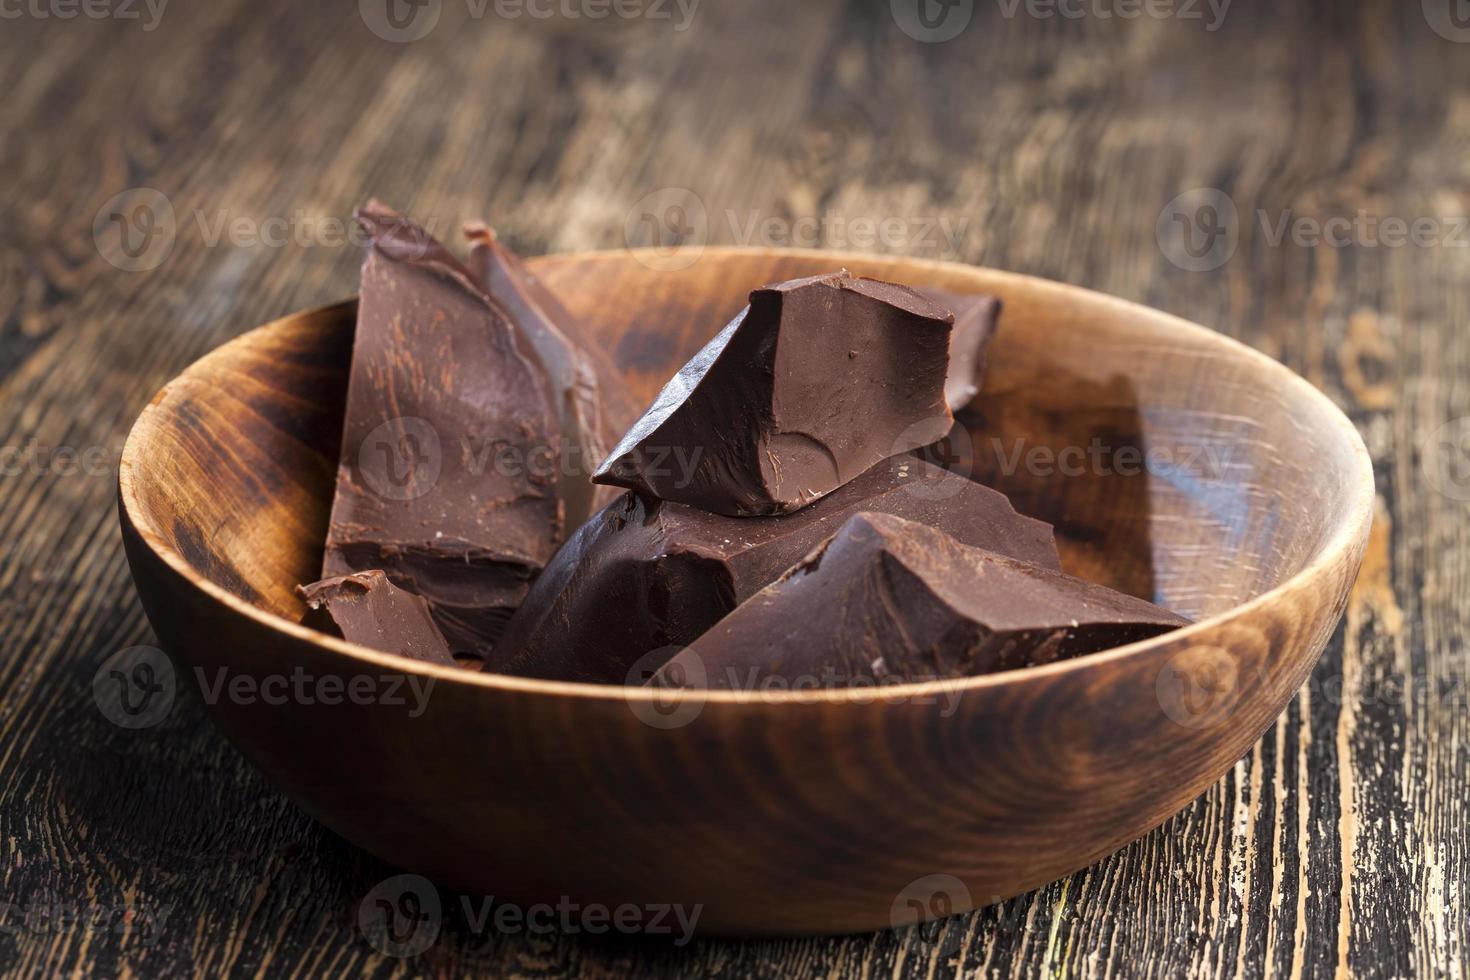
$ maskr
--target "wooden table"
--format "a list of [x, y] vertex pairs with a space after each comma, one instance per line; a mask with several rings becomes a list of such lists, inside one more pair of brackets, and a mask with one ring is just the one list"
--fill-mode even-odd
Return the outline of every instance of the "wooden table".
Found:
[[[964, 30], [876, 0], [704, 4], [636, 3], [597, 21], [598, 0], [532, 4], [435, 0], [395, 28], [378, 4], [264, 4], [243, 0], [149, 8], [33, 0], [4, 6], [0, 30], [0, 448], [0, 963], [25, 976], [48, 970], [165, 975], [180, 972], [734, 976], [1156, 975], [1462, 975], [1469, 968], [1470, 719], [1465, 647], [1470, 581], [1470, 227], [1470, 36], [1431, 3], [1231, 5], [1220, 23], [1206, 4], [1180, 0], [1175, 16], [1123, 18], [1126, 1], [979, 3]], [[98, 712], [90, 685], [107, 656], [151, 640], [121, 552], [113, 505], [116, 455], [131, 420], [165, 380], [221, 341], [275, 316], [352, 294], [359, 260], [342, 221], [371, 193], [449, 230], [482, 214], [526, 254], [645, 243], [644, 210], [713, 243], [812, 244], [953, 258], [1057, 278], [1141, 301], [1216, 327], [1276, 356], [1326, 391], [1358, 422], [1376, 463], [1382, 504], [1365, 567], [1344, 624], [1303, 694], [1232, 773], [1155, 833], [1067, 880], [930, 930], [799, 941], [666, 943], [582, 936], [478, 934], [453, 914], [438, 942], [415, 960], [380, 956], [356, 930], [358, 903], [391, 870], [324, 831], [274, 792], [185, 700], [154, 728], [124, 730]], [[693, 211], [669, 212], [670, 187], [692, 190]]]

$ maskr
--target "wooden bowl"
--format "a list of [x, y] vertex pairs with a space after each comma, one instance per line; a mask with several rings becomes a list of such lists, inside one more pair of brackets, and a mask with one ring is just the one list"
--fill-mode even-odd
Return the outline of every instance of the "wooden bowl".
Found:
[[1266, 730], [1306, 678], [1343, 613], [1369, 530], [1374, 492], [1370, 460], [1353, 426], [1324, 396], [1276, 362], [1227, 338], [1165, 314], [1066, 285], [961, 265], [800, 250], [709, 249], [691, 268], [656, 272], [656, 255], [629, 251], [546, 257], [533, 263], [551, 287], [598, 330], [645, 399], [741, 306], [753, 286], [839, 268], [898, 281], [999, 294], [1007, 304], [984, 395], [965, 419], [973, 440], [955, 439], [954, 459], [1015, 495], [1020, 509], [1057, 522], [1069, 570], [1142, 594], [1200, 621], [1173, 634], [1077, 660], [1004, 674], [883, 690], [756, 693], [662, 692], [534, 681], [437, 668], [337, 641], [303, 627], [293, 585], [316, 577], [332, 493], [354, 317], [351, 302], [291, 316], [244, 335], [200, 360], [156, 396], [133, 427], [119, 470], [125, 546], [145, 609], [184, 686], [202, 688], [217, 726], [283, 791], [328, 827], [394, 865], [472, 894], [528, 901], [701, 905], [700, 929], [727, 934], [835, 933], [886, 928], [1001, 900], [1083, 868], [1158, 825], [1215, 782]]

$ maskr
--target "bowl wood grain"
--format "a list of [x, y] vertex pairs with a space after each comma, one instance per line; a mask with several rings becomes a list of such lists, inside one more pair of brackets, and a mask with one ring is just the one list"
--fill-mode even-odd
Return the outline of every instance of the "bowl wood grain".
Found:
[[1010, 897], [1086, 866], [1158, 825], [1211, 785], [1261, 736], [1305, 679], [1341, 617], [1368, 533], [1374, 489], [1369, 459], [1353, 426], [1324, 396], [1279, 364], [1229, 339], [1157, 311], [1052, 282], [959, 265], [808, 251], [710, 249], [688, 270], [660, 273], [649, 254], [625, 251], [539, 258], [533, 266], [599, 332], [644, 400], [763, 283], [845, 267], [864, 275], [1000, 295], [1007, 304], [985, 389], [951, 448], [952, 460], [1012, 494], [1021, 510], [1056, 522], [1068, 570], [1156, 600], [1200, 622], [1174, 634], [1078, 660], [1013, 673], [884, 690], [757, 693], [658, 692], [540, 682], [440, 669], [347, 644], [303, 628], [293, 586], [316, 577], [333, 486], [355, 307], [349, 303], [288, 317], [244, 335], [203, 358], [158, 394], [135, 424], [121, 461], [119, 493], [126, 549], [144, 607], [185, 688], [214, 690], [220, 679], [249, 678], [267, 692], [271, 677], [337, 678], [373, 695], [356, 699], [212, 697], [215, 723], [278, 787], [330, 828], [394, 864], [462, 890], [520, 900], [702, 905], [700, 928], [739, 935], [847, 932], [889, 927]]

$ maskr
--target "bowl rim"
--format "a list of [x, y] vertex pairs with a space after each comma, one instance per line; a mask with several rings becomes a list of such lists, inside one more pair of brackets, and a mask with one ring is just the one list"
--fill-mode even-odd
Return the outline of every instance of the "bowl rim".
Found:
[[[659, 701], [665, 708], [686, 704], [838, 704], [905, 701], [1030, 682], [1077, 671], [1092, 670], [1203, 634], [1301, 589], [1337, 566], [1366, 539], [1371, 523], [1376, 491], [1372, 460], [1356, 427], [1329, 397], [1284, 364], [1233, 338], [1170, 313], [1090, 289], [1040, 277], [959, 262], [860, 252], [790, 247], [707, 246], [700, 257], [830, 258], [836, 265], [886, 263], [916, 269], [967, 274], [979, 271], [995, 281], [1048, 291], [1086, 303], [1111, 307], [1117, 313], [1147, 318], [1166, 328], [1187, 333], [1244, 357], [1317, 404], [1353, 452], [1357, 465], [1355, 493], [1337, 526], [1305, 567], [1274, 587], [1228, 609], [1165, 634], [1069, 660], [976, 676], [863, 687], [741, 691], [699, 689], [679, 690], [535, 679], [438, 665], [360, 645], [322, 633], [250, 603], [204, 577], [158, 535], [143, 516], [136, 491], [142, 442], [155, 425], [154, 416], [173, 384], [213, 358], [226, 358], [235, 347], [288, 321], [338, 311], [356, 302], [355, 298], [292, 313], [243, 332], [191, 363], [152, 397], [131, 426], [118, 465], [118, 495], [124, 518], [151, 552], [187, 582], [213, 600], [267, 628], [372, 667], [419, 674], [434, 680], [497, 691], [630, 703]], [[548, 254], [527, 259], [531, 267], [659, 257], [656, 248], [620, 248]]]

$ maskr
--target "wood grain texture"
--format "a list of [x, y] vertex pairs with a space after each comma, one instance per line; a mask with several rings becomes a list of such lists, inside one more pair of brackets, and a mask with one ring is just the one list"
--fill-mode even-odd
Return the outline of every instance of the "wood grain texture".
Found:
[[[1007, 17], [979, 4], [974, 25], [947, 45], [918, 45], [895, 28], [884, 3], [708, 4], [684, 33], [647, 23], [457, 21], [453, 3], [429, 38], [396, 46], [366, 32], [353, 7], [221, 2], [168, 8], [156, 31], [125, 20], [7, 19], [0, 34], [0, 200], [0, 446], [39, 461], [0, 478], [0, 898], [9, 904], [0, 956], [19, 976], [49, 970], [422, 974], [823, 976], [1068, 975], [1327, 976], [1460, 975], [1470, 954], [1466, 673], [1470, 531], [1437, 434], [1470, 414], [1464, 247], [1275, 246], [1266, 230], [1283, 214], [1452, 218], [1467, 213], [1465, 49], [1430, 31], [1418, 4], [1236, 3], [1215, 33], [1195, 21]], [[99, 664], [116, 649], [152, 641], [127, 574], [114, 521], [111, 465], [128, 424], [163, 383], [206, 350], [262, 321], [353, 292], [358, 256], [329, 233], [370, 192], [446, 227], [485, 214], [525, 253], [622, 245], [627, 214], [639, 198], [671, 185], [696, 190], [711, 216], [710, 241], [735, 243], [755, 217], [887, 217], [964, 222], [953, 247], [927, 245], [918, 229], [885, 250], [962, 259], [1083, 284], [1210, 324], [1284, 360], [1352, 412], [1375, 460], [1381, 513], [1346, 620], [1303, 694], [1222, 781], [1158, 831], [1079, 875], [925, 934], [917, 929], [836, 940], [696, 943], [691, 949], [587, 937], [483, 937], [456, 925], [419, 961], [378, 956], [353, 925], [359, 901], [389, 871], [276, 796], [187, 700], [156, 728], [127, 732], [102, 719], [88, 692]], [[1158, 211], [1179, 192], [1202, 185], [1227, 191], [1241, 214], [1238, 250], [1222, 268], [1195, 274], [1170, 264], [1153, 237]], [[144, 185], [166, 192], [180, 220], [173, 250], [152, 272], [121, 272], [98, 256], [91, 223], [112, 194]], [[220, 217], [288, 220], [299, 211], [319, 228], [312, 247], [208, 243]], [[156, 941], [42, 917], [15, 929], [14, 907], [166, 915]], [[100, 448], [104, 464], [81, 473], [39, 462], [52, 447]], [[856, 244], [829, 229], [822, 244]]]
[[[1135, 392], [1140, 441], [1154, 454], [1231, 450], [1219, 472], [1158, 466], [1139, 474], [1147, 507], [1113, 515], [1106, 480], [1052, 472], [1033, 516], [1057, 522], [1064, 565], [1107, 579], [1093, 541], [1135, 538], [1151, 558], [1157, 598], [1198, 621], [1189, 627], [1108, 653], [994, 676], [868, 690], [704, 692], [561, 684], [429, 666], [339, 644], [297, 626], [306, 608], [291, 590], [316, 567], [332, 483], [321, 476], [341, 440], [342, 338], [352, 330], [351, 304], [284, 319], [217, 349], [168, 384], [133, 427], [120, 465], [119, 488], [126, 553], [150, 621], [183, 689], [194, 690], [231, 741], [304, 810], [385, 861], [471, 895], [495, 895], [517, 902], [697, 910], [702, 929], [719, 936], [855, 933], [935, 918], [1019, 895], [1090, 864], [1152, 828], [1220, 778], [1274, 720], [1306, 677], [1341, 619], [1367, 540], [1374, 491], [1366, 451], [1347, 419], [1303, 380], [1243, 346], [1158, 312], [1064, 285], [950, 264], [807, 250], [713, 249], [683, 270], [651, 269], [650, 253], [623, 249], [533, 262], [550, 286], [617, 351], [662, 352], [635, 384], [646, 400], [741, 304], [751, 285], [810, 277], [838, 262], [855, 274], [999, 297], [1009, 312], [979, 404], [977, 438], [1019, 446], [1032, 432], [1006, 424], [1045, 411], [1083, 423], [1116, 407], [1090, 401], [1099, 385], [1051, 386], [1049, 378], [1113, 379]], [[316, 681], [292, 698], [212, 696], [222, 677], [264, 692], [290, 669], [365, 691], [352, 705], [331, 705]], [[446, 485], [474, 472], [444, 432], [437, 469]], [[348, 459], [372, 446], [368, 433], [341, 448]]]

